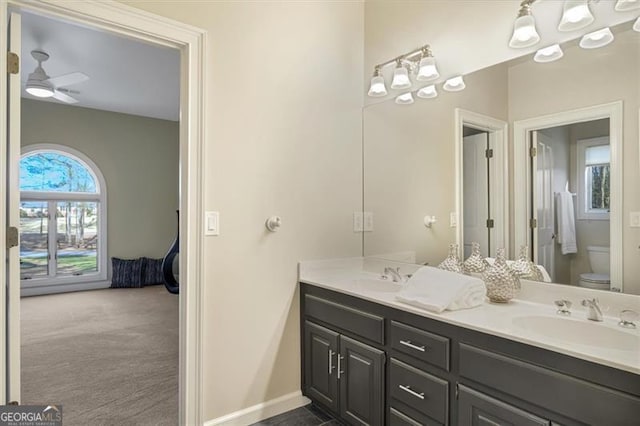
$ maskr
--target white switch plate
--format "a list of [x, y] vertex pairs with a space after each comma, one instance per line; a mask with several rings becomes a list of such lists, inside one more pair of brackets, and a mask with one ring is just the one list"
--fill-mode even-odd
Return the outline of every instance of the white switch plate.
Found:
[[363, 212], [359, 211], [361, 212], [354, 212], [353, 215], [353, 231], [356, 232], [363, 232], [363, 225], [364, 221], [363, 216]]
[[455, 212], [451, 212], [450, 215], [450, 227], [452, 228], [457, 227], [457, 216]]
[[364, 232], [372, 232], [374, 229], [374, 224], [373, 213], [371, 212], [364, 212], [364, 223], [363, 228]]
[[630, 212], [630, 227], [640, 227], [640, 212]]
[[219, 212], [215, 211], [205, 211], [205, 236], [216, 236], [220, 235], [220, 227]]

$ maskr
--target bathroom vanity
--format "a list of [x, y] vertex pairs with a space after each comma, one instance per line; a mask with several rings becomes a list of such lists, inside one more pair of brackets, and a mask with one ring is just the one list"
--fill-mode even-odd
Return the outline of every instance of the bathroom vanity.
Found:
[[302, 388], [304, 394], [348, 424], [385, 425], [639, 425], [640, 419], [640, 337], [636, 331], [610, 329], [611, 334], [622, 338], [615, 348], [590, 348], [577, 342], [564, 343], [531, 333], [518, 325], [518, 318], [534, 324], [540, 317], [553, 326], [559, 321], [569, 321], [577, 327], [599, 327], [579, 317], [585, 312], [576, 312], [572, 319], [555, 318], [555, 308], [519, 300], [505, 305], [488, 304], [469, 310], [434, 314], [394, 301], [394, 283], [376, 283], [375, 274], [332, 268], [322, 273], [305, 273], [301, 265], [300, 284], [302, 360]]

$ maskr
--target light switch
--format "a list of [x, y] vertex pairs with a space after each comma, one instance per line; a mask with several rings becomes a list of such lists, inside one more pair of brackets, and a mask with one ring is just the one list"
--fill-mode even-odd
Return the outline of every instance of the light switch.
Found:
[[363, 232], [363, 212], [359, 211], [360, 212], [354, 212], [353, 215], [353, 231], [356, 232]]
[[373, 212], [364, 212], [363, 218], [364, 220], [363, 227], [363, 231], [366, 232], [373, 232], [374, 228]]
[[640, 212], [630, 212], [630, 227], [640, 227]]
[[220, 233], [219, 212], [215, 211], [205, 211], [205, 235], [210, 236], [218, 236]]

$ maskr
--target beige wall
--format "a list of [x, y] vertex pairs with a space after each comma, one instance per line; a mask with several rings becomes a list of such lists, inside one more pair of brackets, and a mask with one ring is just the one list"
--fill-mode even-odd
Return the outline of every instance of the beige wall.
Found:
[[[449, 226], [449, 214], [455, 211], [455, 107], [507, 121], [506, 65], [499, 65], [472, 74], [466, 79], [467, 89], [458, 93], [441, 92], [437, 98], [425, 100], [417, 98], [413, 105], [396, 105], [392, 99], [364, 108], [364, 161], [365, 171], [364, 210], [374, 213], [374, 231], [364, 233], [364, 254], [389, 257], [389, 253], [409, 251], [415, 252], [417, 263], [438, 264], [447, 256], [448, 244], [456, 242], [455, 229]], [[436, 216], [438, 222], [428, 229], [424, 226], [423, 220], [425, 215]]]
[[86, 155], [97, 165], [105, 178], [107, 189], [107, 214], [108, 256], [131, 258], [144, 256], [159, 258], [165, 255], [175, 237], [177, 229], [176, 212], [178, 205], [178, 122], [161, 120], [46, 102], [22, 99], [22, 146], [43, 143], [48, 143], [68, 146]]
[[[297, 260], [361, 255], [361, 235], [352, 231], [352, 213], [362, 209], [361, 122], [363, 51], [363, 4], [354, 2], [166, 2], [128, 1], [128, 4], [208, 30], [206, 114], [208, 133], [205, 143], [205, 209], [221, 211], [221, 236], [205, 239], [204, 302], [204, 418], [212, 419], [299, 390], [300, 386], [299, 312], [297, 286]], [[270, 215], [280, 215], [284, 223], [277, 233], [266, 232], [264, 222]]]

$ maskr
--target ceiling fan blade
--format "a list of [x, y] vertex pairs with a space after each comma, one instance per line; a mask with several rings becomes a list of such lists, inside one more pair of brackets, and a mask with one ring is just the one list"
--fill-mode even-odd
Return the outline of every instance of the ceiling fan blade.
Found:
[[89, 78], [87, 75], [81, 72], [75, 72], [55, 77], [49, 78], [49, 82], [55, 87], [62, 87], [77, 84], [88, 80]]
[[54, 93], [53, 98], [58, 100], [69, 104], [73, 104], [78, 103], [78, 100], [68, 95], [57, 90], [55, 90]]

